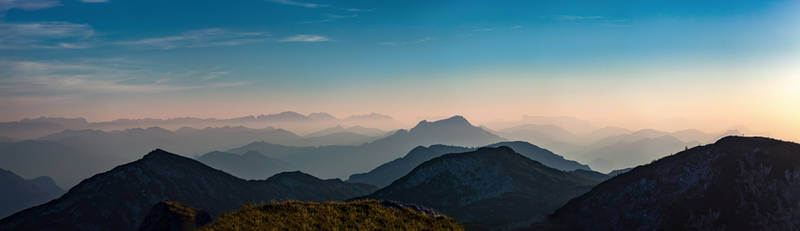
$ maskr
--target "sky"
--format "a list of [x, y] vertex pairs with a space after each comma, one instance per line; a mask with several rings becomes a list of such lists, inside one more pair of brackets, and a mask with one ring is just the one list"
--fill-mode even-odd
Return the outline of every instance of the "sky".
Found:
[[800, 140], [800, 13], [800, 1], [760, 0], [672, 1], [375, 1], [247, 0], [210, 1], [204, 0], [0, 0], [0, 122], [40, 116], [83, 117], [95, 122], [121, 118], [163, 118], [189, 116], [226, 118], [291, 110], [303, 113], [326, 112], [339, 116], [377, 112], [409, 122], [458, 114], [478, 122], [519, 120], [523, 115], [572, 116], [603, 124], [634, 128], [721, 130], [739, 125], [781, 138]]

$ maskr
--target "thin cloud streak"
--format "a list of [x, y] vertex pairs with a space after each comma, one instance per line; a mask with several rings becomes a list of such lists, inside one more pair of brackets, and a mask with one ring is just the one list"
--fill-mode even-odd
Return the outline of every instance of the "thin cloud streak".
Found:
[[5, 14], [5, 12], [11, 9], [20, 9], [29, 11], [50, 8], [60, 6], [60, 1], [56, 0], [0, 0], [0, 17], [3, 17]]
[[[0, 98], [5, 99], [23, 97], [29, 98], [36, 97], [68, 97], [80, 95], [107, 94], [136, 94], [169, 92], [199, 89], [207, 89], [241, 86], [245, 83], [236, 81], [214, 82], [209, 80], [228, 74], [227, 72], [212, 72], [205, 76], [199, 76], [206, 81], [198, 83], [193, 81], [189, 84], [180, 84], [179, 79], [175, 79], [168, 73], [162, 73], [146, 70], [142, 68], [125, 64], [119, 65], [115, 59], [108, 61], [92, 61], [73, 63], [43, 62], [31, 61], [6, 61], [0, 62], [0, 75], [5, 76], [0, 82]], [[164, 77], [151, 81], [145, 81], [141, 79], [145, 77]]]
[[269, 34], [258, 32], [234, 32], [218, 28], [210, 28], [207, 29], [187, 31], [177, 35], [161, 37], [148, 38], [137, 40], [116, 42], [116, 44], [130, 46], [147, 48], [164, 49], [190, 48], [205, 47], [232, 46], [236, 46], [251, 43], [262, 42]]
[[378, 45], [387, 46], [397, 46], [414, 44], [418, 44], [425, 43], [431, 41], [436, 40], [435, 38], [428, 36], [409, 41], [398, 42], [394, 41], [390, 41], [382, 42], [378, 43]]
[[268, 0], [266, 1], [284, 5], [295, 6], [303, 7], [308, 8], [319, 8], [328, 7], [331, 5], [323, 4], [309, 3], [303, 2], [299, 2], [291, 0]]
[[352, 12], [373, 12], [377, 9], [371, 8], [373, 9], [365, 9], [353, 8], [344, 9], [347, 10], [345, 11]]
[[19, 49], [42, 48], [87, 48], [91, 46], [86, 43], [94, 36], [95, 32], [91, 26], [87, 24], [77, 24], [66, 22], [38, 22], [34, 23], [0, 23], [0, 49]]
[[589, 16], [569, 15], [561, 15], [556, 17], [557, 18], [561, 20], [572, 21], [592, 20], [596, 20], [603, 19], [605, 18], [601, 16]]
[[279, 40], [281, 42], [304, 42], [308, 43], [319, 42], [325, 42], [330, 41], [332, 40], [327, 37], [318, 35], [306, 34], [301, 34], [293, 36], [292, 36]]

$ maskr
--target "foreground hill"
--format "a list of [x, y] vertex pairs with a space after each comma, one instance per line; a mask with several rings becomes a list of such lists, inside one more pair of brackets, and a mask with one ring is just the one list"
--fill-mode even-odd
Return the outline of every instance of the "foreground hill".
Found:
[[[448, 153], [457, 153], [477, 150], [475, 148], [471, 148], [441, 145], [432, 145], [428, 148], [420, 146], [413, 149], [405, 156], [386, 163], [366, 173], [356, 174], [350, 176], [347, 182], [360, 183], [365, 183], [381, 187], [387, 186], [394, 181], [407, 174], [417, 166], [424, 162]], [[562, 157], [547, 150], [526, 142], [518, 141], [513, 142], [502, 142], [489, 145], [486, 147], [499, 147], [506, 146], [528, 158], [538, 161], [546, 166], [566, 171], [581, 169], [582, 170], [590, 170], [590, 168], [575, 161], [567, 160]]]
[[602, 183], [587, 193], [572, 200], [557, 211], [548, 219], [549, 223], [534, 227], [540, 229], [575, 230], [713, 230], [722, 229], [745, 230], [800, 230], [800, 159], [800, 144], [759, 137], [726, 137], [713, 144], [693, 148], [661, 159], [650, 164], [638, 167]]
[[62, 194], [63, 190], [56, 185], [50, 177], [43, 176], [27, 180], [9, 171], [0, 168], [0, 219], [26, 208], [41, 204], [56, 198]]
[[540, 220], [572, 198], [586, 192], [601, 180], [580, 174], [553, 169], [519, 154], [507, 147], [481, 148], [473, 152], [448, 154], [435, 158], [420, 165], [408, 174], [365, 198], [384, 199], [402, 201], [430, 207], [453, 217], [457, 220], [463, 222], [470, 228], [480, 229], [484, 228], [489, 229], [508, 228], [524, 225]]
[[450, 218], [442, 215], [430, 213], [426, 210], [396, 202], [369, 200], [349, 202], [324, 202], [326, 203], [292, 201], [268, 204], [257, 206], [245, 206], [239, 211], [221, 216], [213, 223], [199, 230], [463, 230], [462, 225]]
[[[141, 159], [115, 168], [110, 171], [96, 175], [83, 181], [61, 197], [45, 204], [21, 211], [0, 221], [0, 230], [134, 230], [140, 225], [149, 209], [158, 202], [167, 200], [182, 203], [208, 211], [213, 216], [236, 209], [245, 204], [287, 199], [320, 201], [341, 200], [370, 193], [374, 190], [373, 186], [312, 179], [302, 174], [292, 174], [278, 175], [265, 181], [246, 181], [209, 167], [197, 161], [160, 150], [154, 150]], [[270, 182], [293, 182], [293, 184], [279, 184]], [[292, 194], [298, 191], [304, 191], [304, 194]], [[301, 179], [292, 179], [300, 175]]]

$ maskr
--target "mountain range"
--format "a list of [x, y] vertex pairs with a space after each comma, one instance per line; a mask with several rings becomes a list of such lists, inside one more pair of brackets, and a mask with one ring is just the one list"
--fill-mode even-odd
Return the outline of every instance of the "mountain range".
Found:
[[339, 180], [323, 180], [298, 172], [279, 174], [265, 180], [253, 181], [243, 180], [207, 166], [195, 160], [158, 149], [149, 153], [139, 160], [119, 166], [107, 172], [101, 173], [82, 181], [62, 196], [47, 203], [27, 209], [0, 220], [0, 230], [135, 230], [139, 227], [148, 211], [156, 204], [162, 201], [174, 201], [205, 210], [213, 216], [237, 209], [246, 204], [288, 199], [310, 201], [341, 200], [367, 194], [375, 190], [373, 185], [343, 183]]
[[572, 230], [796, 230], [800, 228], [800, 162], [800, 144], [759, 137], [725, 137], [712, 144], [692, 148], [649, 164], [637, 167], [600, 184], [587, 193], [572, 200], [554, 213], [546, 222], [532, 227], [531, 229]]
[[[481, 128], [474, 126], [461, 116], [455, 116], [450, 118], [431, 122], [423, 121], [409, 130], [399, 130], [392, 134], [377, 140], [357, 146], [337, 146], [297, 147], [280, 145], [264, 142], [255, 142], [235, 149], [231, 149], [225, 152], [241, 154], [251, 151], [256, 151], [266, 156], [288, 162], [295, 168], [313, 175], [328, 178], [346, 178], [352, 174], [363, 172], [399, 157], [413, 148], [422, 145], [446, 144], [471, 147], [488, 145], [504, 139]], [[216, 166], [216, 163], [208, 162], [212, 166]]]
[[25, 179], [7, 170], [0, 169], [0, 198], [0, 218], [2, 218], [26, 208], [41, 204], [56, 198], [62, 194], [63, 190], [56, 185], [50, 177], [43, 176], [32, 179]]
[[572, 159], [588, 164], [597, 171], [608, 172], [617, 169], [633, 167], [650, 162], [659, 158], [685, 149], [685, 148], [713, 142], [725, 136], [740, 134], [736, 129], [717, 133], [708, 133], [693, 129], [668, 132], [651, 129], [632, 131], [623, 128], [611, 127], [594, 128], [571, 120], [541, 120], [570, 125], [575, 128], [570, 130], [551, 124], [527, 124], [511, 127], [497, 131], [496, 133], [509, 139], [529, 141]]
[[302, 145], [339, 144], [351, 144], [362, 138], [364, 142], [378, 138], [344, 132], [312, 137], [303, 137], [282, 129], [271, 128], [255, 129], [243, 127], [224, 127], [197, 129], [187, 127], [172, 131], [156, 127], [143, 129], [137, 128], [118, 131], [84, 130], [66, 130], [37, 139], [12, 142], [0, 142], [0, 168], [6, 168], [26, 177], [45, 175], [52, 176], [61, 187], [68, 188], [77, 184], [80, 180], [120, 164], [132, 161], [138, 158], [139, 154], [158, 148], [162, 148], [192, 155], [233, 148], [257, 141], [265, 141], [288, 145]]
[[199, 156], [197, 160], [205, 164], [240, 178], [247, 179], [265, 179], [278, 173], [291, 170], [290, 164], [284, 161], [266, 156], [256, 151], [250, 151], [243, 154], [236, 154], [232, 153], [215, 151]]
[[[388, 162], [366, 173], [354, 174], [348, 178], [348, 182], [359, 183], [365, 183], [381, 187], [386, 186], [408, 173], [420, 164], [424, 162], [448, 153], [456, 153], [473, 151], [477, 148], [471, 148], [442, 145], [432, 145], [428, 147], [420, 146], [413, 149], [403, 157]], [[500, 147], [505, 146], [510, 148], [528, 158], [538, 161], [546, 166], [566, 171], [570, 171], [579, 169], [586, 170], [591, 170], [588, 166], [566, 159], [547, 150], [526, 142], [517, 141], [515, 142], [502, 142], [489, 145], [485, 147]]]
[[570, 199], [590, 190], [592, 186], [605, 179], [603, 174], [584, 170], [568, 172], [551, 168], [517, 153], [511, 148], [503, 146], [495, 148], [480, 148], [471, 152], [446, 154], [420, 164], [409, 173], [387, 186], [363, 198], [394, 200], [417, 204], [435, 209], [455, 218], [466, 225], [467, 229], [476, 230], [520, 227], [541, 220]]
[[[87, 130], [65, 130], [33, 140], [9, 141], [0, 141], [0, 168], [8, 169], [24, 177], [51, 176], [61, 188], [69, 188], [91, 175], [108, 170], [114, 166], [136, 160], [140, 154], [156, 148], [161, 148], [199, 157], [204, 153], [219, 151], [240, 155], [256, 150], [264, 156], [287, 163], [287, 168], [246, 171], [249, 167], [242, 167], [240, 172], [232, 169], [237, 166], [216, 165], [215, 161], [205, 161], [205, 163], [248, 179], [263, 179], [281, 170], [299, 170], [326, 178], [346, 178], [353, 174], [368, 172], [375, 167], [398, 158], [416, 146], [440, 144], [467, 147], [479, 147], [509, 139], [533, 142], [538, 146], [558, 153], [566, 158], [589, 164], [595, 170], [605, 172], [645, 164], [669, 154], [710, 141], [687, 141], [702, 138], [707, 139], [736, 131], [716, 134], [687, 130], [669, 133], [655, 130], [630, 131], [620, 128], [608, 127], [595, 129], [585, 133], [577, 133], [570, 130], [581, 131], [588, 127], [567, 119], [553, 120], [529, 120], [535, 122], [550, 122], [570, 125], [571, 130], [563, 129], [553, 124], [545, 125], [530, 124], [497, 131], [497, 136], [486, 128], [474, 126], [460, 115], [438, 121], [422, 121], [409, 130], [399, 130], [376, 136], [365, 135], [380, 134], [380, 130], [356, 126], [336, 125], [305, 136], [277, 128], [217, 127], [200, 129], [185, 127], [173, 131], [157, 127], [128, 129], [117, 131]], [[311, 114], [307, 116], [295, 113], [283, 113], [270, 116], [262, 116], [261, 120], [292, 121], [329, 121], [350, 120], [332, 118], [323, 113]], [[83, 124], [86, 120], [44, 119], [24, 120], [25, 124], [47, 123], [67, 125]], [[379, 115], [370, 115], [360, 119], [388, 119]], [[243, 163], [248, 161], [228, 159], [230, 163]], [[389, 184], [385, 181], [379, 185]]]
[[31, 139], [66, 130], [102, 130], [106, 131], [136, 128], [159, 127], [167, 129], [178, 129], [184, 127], [202, 128], [209, 127], [242, 126], [260, 128], [269, 126], [282, 128], [301, 133], [311, 133], [327, 127], [340, 126], [362, 126], [389, 130], [406, 125], [388, 116], [375, 113], [360, 115], [355, 115], [343, 118], [337, 118], [327, 113], [322, 112], [305, 115], [295, 112], [287, 111], [282, 113], [239, 117], [226, 119], [186, 117], [166, 119], [154, 119], [150, 118], [140, 119], [119, 119], [101, 122], [89, 122], [83, 118], [63, 118], [43, 117], [10, 122], [0, 122], [0, 136], [4, 136], [17, 139]]

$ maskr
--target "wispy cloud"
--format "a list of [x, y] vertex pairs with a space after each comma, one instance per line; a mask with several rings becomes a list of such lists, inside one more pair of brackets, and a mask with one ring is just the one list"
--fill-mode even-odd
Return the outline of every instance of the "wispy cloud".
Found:
[[94, 36], [95, 32], [89, 24], [75, 24], [67, 22], [40, 22], [38, 23], [0, 23], [0, 49], [16, 49], [39, 48], [85, 48], [90, 47], [87, 41]]
[[279, 40], [281, 42], [325, 42], [330, 41], [332, 40], [327, 37], [318, 35], [304, 34], [300, 34], [298, 35], [292, 36]]
[[202, 80], [207, 81], [219, 78], [220, 77], [225, 76], [229, 74], [229, 72], [225, 71], [211, 71], [213, 72], [208, 72], [206, 75], [201, 78]]
[[[105, 94], [137, 94], [182, 91], [187, 90], [243, 86], [242, 82], [207, 81], [200, 82], [194, 81], [181, 81], [169, 73], [160, 73], [140, 66], [128, 64], [111, 59], [109, 60], [94, 60], [70, 62], [12, 61], [0, 61], [0, 73], [3, 77], [0, 81], [0, 99], [6, 100], [10, 98], [53, 98], [62, 99], [82, 95]], [[200, 73], [194, 73], [189, 79], [201, 77], [206, 78]], [[211, 73], [211, 75], [221, 76], [221, 73]]]
[[414, 44], [418, 44], [425, 43], [431, 41], [436, 40], [435, 38], [428, 36], [416, 39], [407, 41], [399, 41], [401, 42], [395, 41], [390, 41], [382, 42], [378, 43], [378, 45], [387, 46], [398, 46]]
[[370, 9], [351, 8], [347, 8], [349, 9], [345, 9], [346, 11], [351, 12], [372, 12], [376, 10], [374, 8]]
[[285, 5], [296, 6], [308, 8], [317, 8], [328, 7], [331, 5], [323, 4], [309, 3], [305, 2], [301, 2], [290, 0], [268, 0], [266, 1]]
[[553, 17], [559, 20], [572, 22], [577, 23], [592, 23], [597, 24], [601, 26], [608, 27], [625, 27], [630, 26], [630, 20], [626, 19], [610, 18], [602, 16], [590, 16], [568, 15], [560, 15]]
[[493, 28], [478, 28], [473, 30], [475, 32], [490, 32], [496, 30]]
[[570, 15], [560, 15], [555, 17], [557, 18], [557, 19], [569, 21], [574, 21], [593, 20], [597, 20], [604, 19], [604, 17], [600, 16], [588, 16]]
[[319, 23], [330, 22], [342, 19], [350, 18], [354, 18], [360, 16], [357, 14], [350, 14], [346, 15], [334, 14], [326, 13], [321, 15], [325, 18], [324, 19], [312, 21], [307, 21], [302, 23]]
[[61, 1], [55, 0], [0, 0], [0, 17], [4, 16], [6, 11], [11, 9], [34, 10], [49, 8], [59, 6]]
[[207, 29], [187, 31], [177, 35], [161, 37], [148, 38], [137, 40], [116, 42], [116, 44], [148, 48], [165, 49], [202, 47], [234, 46], [264, 41], [269, 34], [258, 32], [235, 32], [218, 28], [211, 28]]

